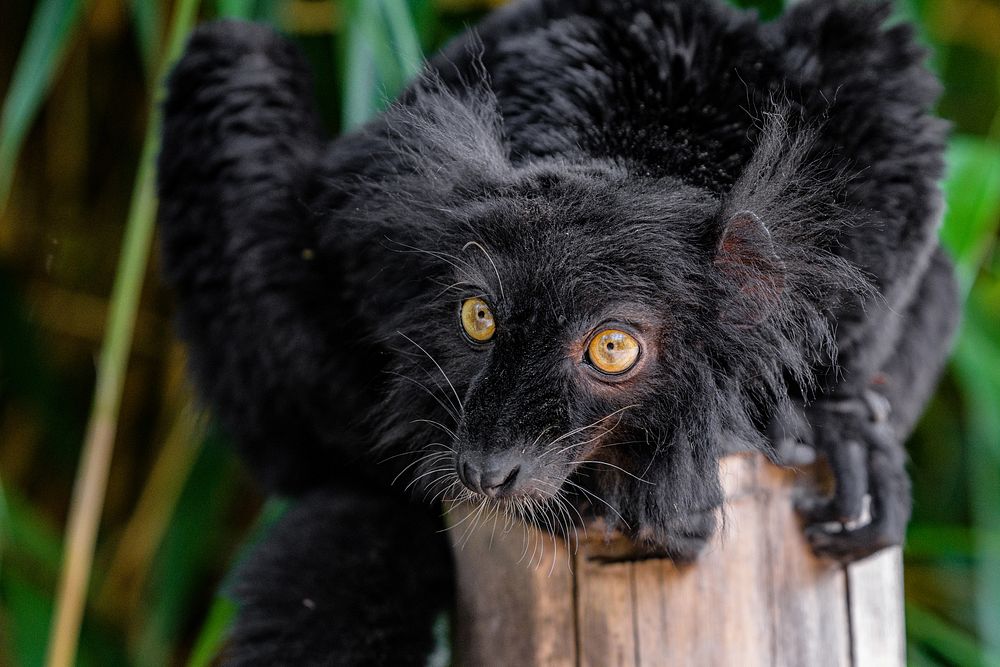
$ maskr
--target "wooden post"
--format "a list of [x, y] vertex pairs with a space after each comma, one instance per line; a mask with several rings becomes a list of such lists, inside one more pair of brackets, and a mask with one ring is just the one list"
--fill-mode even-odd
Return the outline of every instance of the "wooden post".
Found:
[[[905, 663], [901, 555], [895, 548], [846, 567], [814, 557], [803, 537], [791, 496], [797, 484], [809, 483], [812, 476], [773, 467], [758, 455], [733, 455], [721, 462], [727, 499], [722, 530], [694, 565], [678, 567], [666, 560], [608, 560], [609, 555], [628, 553], [628, 542], [608, 543], [591, 535], [574, 554], [562, 541], [537, 532], [524, 543], [520, 526], [506, 534], [490, 520], [467, 535], [463, 525], [451, 531], [458, 576], [458, 616], [456, 626], [456, 666], [494, 665], [586, 667], [672, 665], [719, 666], [739, 665], [901, 667]], [[456, 508], [457, 523], [467, 508]], [[543, 539], [546, 553], [539, 555]]]

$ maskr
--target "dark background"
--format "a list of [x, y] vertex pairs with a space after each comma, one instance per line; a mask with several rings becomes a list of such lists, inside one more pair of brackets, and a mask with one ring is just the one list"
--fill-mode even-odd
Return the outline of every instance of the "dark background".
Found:
[[[152, 205], [129, 207], [146, 176], [139, 168], [158, 71], [162, 70], [177, 9], [197, 10], [202, 20], [225, 14], [267, 20], [287, 31], [305, 48], [317, 72], [318, 92], [332, 132], [373, 114], [419, 65], [419, 57], [496, 3], [468, 0], [175, 0], [4, 0], [0, 7], [0, 551], [0, 665], [42, 665], [60, 565], [64, 526], [93, 396], [98, 355], [110, 345], [104, 335], [126, 227], [149, 225]], [[908, 656], [912, 664], [1000, 664], [1000, 256], [995, 252], [1000, 215], [1000, 0], [899, 0], [897, 15], [917, 21], [922, 38], [934, 48], [933, 66], [946, 84], [939, 112], [954, 123], [943, 239], [958, 261], [968, 308], [953, 360], [912, 444], [915, 509], [905, 552]], [[206, 664], [233, 613], [222, 579], [242, 549], [282, 506], [280, 499], [265, 503], [212, 425], [191, 407], [182, 348], [172, 335], [170, 298], [157, 283], [156, 257], [141, 246], [132, 254], [143, 279], [103, 516], [93, 565], [79, 665]], [[781, 10], [781, 0], [754, 3], [769, 17]], [[118, 302], [136, 294], [132, 287], [114, 296]]]

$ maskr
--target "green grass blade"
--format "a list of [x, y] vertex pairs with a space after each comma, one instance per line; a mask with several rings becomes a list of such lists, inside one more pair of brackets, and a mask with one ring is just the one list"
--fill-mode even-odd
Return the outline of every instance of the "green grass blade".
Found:
[[[75, 484], [66, 533], [64, 561], [54, 621], [51, 628], [48, 663], [52, 667], [68, 667], [74, 663], [80, 627], [111, 459], [126, 370], [144, 277], [150, 252], [156, 211], [155, 186], [155, 160], [159, 144], [159, 112], [162, 92], [158, 83], [146, 132], [109, 309], [106, 332], [98, 364], [96, 385], [86, 439]], [[180, 0], [175, 6], [167, 52], [158, 80], [180, 52], [185, 39], [196, 19], [199, 0]]]
[[343, 67], [344, 75], [344, 83], [341, 125], [345, 131], [352, 129], [362, 124], [377, 112], [378, 104], [371, 91], [377, 88], [377, 74], [370, 49], [358, 33], [351, 31], [344, 37], [344, 60], [348, 63]]
[[343, 84], [342, 126], [344, 130], [350, 130], [366, 122], [385, 106], [386, 88], [396, 82], [398, 64], [390, 48], [377, 3], [366, 0], [344, 0], [343, 5], [343, 48], [341, 80]]
[[384, 109], [388, 101], [396, 96], [408, 80], [420, 70], [422, 57], [418, 33], [408, 7], [400, 0], [344, 0], [343, 5], [341, 79], [343, 83], [342, 127], [345, 131], [359, 126]]
[[156, 71], [161, 45], [161, 39], [163, 18], [161, 2], [146, 0], [130, 0], [129, 4], [136, 35], [136, 41], [143, 60], [147, 80], [151, 83], [155, 81]]
[[41, 0], [35, 11], [0, 112], [0, 213], [4, 210], [12, 183], [18, 155], [28, 130], [50, 88], [72, 38], [83, 8], [84, 0]]
[[216, 596], [205, 622], [202, 627], [188, 663], [188, 667], [210, 667], [224, 644], [226, 635], [237, 614], [237, 606], [235, 602], [224, 596]]
[[403, 0], [381, 0], [380, 4], [386, 19], [393, 41], [396, 46], [396, 59], [404, 80], [410, 80], [421, 71], [423, 57], [416, 25], [407, 5]]

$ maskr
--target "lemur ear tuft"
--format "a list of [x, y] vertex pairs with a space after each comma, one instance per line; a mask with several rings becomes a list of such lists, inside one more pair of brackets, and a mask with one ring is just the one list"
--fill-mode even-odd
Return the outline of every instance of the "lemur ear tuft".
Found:
[[733, 289], [731, 294], [722, 305], [720, 316], [723, 321], [749, 327], [758, 324], [767, 318], [780, 302], [785, 282], [785, 266], [775, 249], [770, 233], [756, 214], [750, 211], [741, 211], [731, 216], [723, 230], [715, 252], [714, 265]]

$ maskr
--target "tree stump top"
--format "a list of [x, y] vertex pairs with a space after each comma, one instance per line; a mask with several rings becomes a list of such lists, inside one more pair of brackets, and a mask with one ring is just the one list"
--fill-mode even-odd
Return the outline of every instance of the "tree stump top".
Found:
[[[627, 560], [630, 544], [624, 539], [609, 542], [593, 534], [575, 549], [561, 540], [529, 528], [525, 541], [520, 526], [506, 533], [489, 520], [468, 533], [461, 526], [451, 531], [457, 571], [456, 665], [538, 665], [566, 667], [673, 665], [903, 666], [905, 659], [900, 549], [891, 549], [848, 566], [814, 557], [805, 541], [791, 498], [797, 486], [813, 483], [814, 476], [775, 467], [758, 454], [728, 456], [721, 464], [727, 500], [719, 532], [695, 564], [678, 566], [666, 559]], [[473, 509], [461, 507], [452, 512], [457, 524]]]

